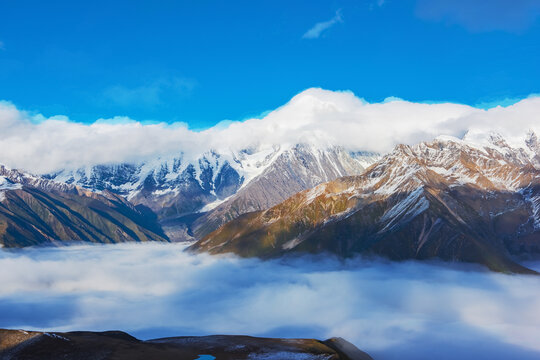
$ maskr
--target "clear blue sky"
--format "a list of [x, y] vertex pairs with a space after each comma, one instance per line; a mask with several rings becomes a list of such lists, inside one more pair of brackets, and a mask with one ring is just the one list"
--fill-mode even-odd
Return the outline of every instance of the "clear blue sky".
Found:
[[282, 105], [298, 92], [310, 87], [321, 87], [333, 90], [350, 90], [369, 101], [380, 101], [391, 95], [414, 101], [449, 101], [474, 104], [520, 98], [540, 91], [540, 0], [475, 0], [267, 1], [33, 1], [2, 1], [0, 8], [0, 99], [11, 101], [22, 109], [39, 112], [47, 116], [63, 114], [76, 121], [89, 122], [122, 114], [137, 120], [185, 121], [193, 128], [205, 128], [225, 119], [242, 119]]

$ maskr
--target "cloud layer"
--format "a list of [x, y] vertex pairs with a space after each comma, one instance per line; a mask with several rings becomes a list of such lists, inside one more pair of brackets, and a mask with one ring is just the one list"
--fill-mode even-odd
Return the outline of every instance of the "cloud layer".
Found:
[[81, 124], [60, 116], [46, 118], [38, 114], [30, 114], [7, 102], [0, 102], [0, 163], [15, 168], [20, 168], [37, 173], [49, 172], [63, 168], [74, 168], [104, 163], [127, 162], [138, 162], [160, 156], [183, 153], [188, 161], [211, 149], [224, 153], [234, 152], [247, 148], [270, 148], [275, 144], [286, 146], [300, 142], [316, 142], [322, 145], [340, 145], [352, 151], [373, 151], [383, 153], [388, 152], [398, 143], [413, 144], [420, 141], [429, 140], [439, 135], [450, 135], [461, 137], [470, 129], [478, 132], [497, 131], [519, 144], [528, 130], [532, 129], [540, 133], [540, 97], [530, 97], [508, 107], [497, 107], [485, 110], [464, 105], [448, 103], [440, 104], [415, 103], [392, 98], [382, 103], [368, 103], [349, 92], [337, 92], [313, 88], [300, 93], [283, 106], [269, 113], [262, 118], [243, 121], [228, 121], [201, 132], [192, 131], [184, 123], [164, 124], [145, 124], [123, 117], [97, 121], [92, 124]]
[[[330, 257], [306, 258], [262, 262], [258, 260], [185, 254], [181, 245], [134, 244], [0, 251], [0, 327], [55, 330], [60, 331], [122, 329], [143, 338], [191, 334], [246, 334], [264, 336], [325, 338], [335, 336], [347, 338], [379, 359], [505, 359], [509, 358], [536, 359], [540, 356], [540, 280], [536, 277], [495, 274], [473, 267], [410, 262], [398, 263], [358, 259], [341, 262]], [[527, 264], [537, 268], [540, 264]]]
[[337, 10], [335, 16], [331, 19], [327, 21], [317, 23], [304, 34], [301, 38], [308, 39], [315, 39], [320, 37], [322, 33], [336, 24], [342, 22], [341, 10]]

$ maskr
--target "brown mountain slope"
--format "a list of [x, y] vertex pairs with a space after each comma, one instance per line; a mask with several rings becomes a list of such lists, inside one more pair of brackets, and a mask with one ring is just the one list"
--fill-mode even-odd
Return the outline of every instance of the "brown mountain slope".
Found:
[[144, 214], [120, 196], [109, 193], [97, 194], [72, 186], [32, 177], [26, 174], [4, 168], [1, 177], [4, 185], [0, 188], [0, 245], [7, 247], [19, 247], [59, 241], [82, 241], [102, 243], [113, 243], [131, 241], [167, 241], [165, 234], [152, 216]]
[[268, 210], [247, 214], [227, 224], [194, 245], [191, 249], [214, 253], [233, 252], [243, 256], [271, 257], [291, 252], [312, 252], [329, 251], [345, 257], [363, 253], [381, 255], [395, 260], [438, 258], [451, 261], [477, 262], [497, 271], [512, 272], [531, 272], [512, 261], [510, 253], [540, 251], [540, 237], [535, 200], [539, 198], [540, 173], [520, 151], [504, 147], [501, 143], [483, 149], [452, 139], [439, 139], [412, 147], [401, 145], [360, 176], [341, 178], [300, 193]]
[[327, 149], [320, 149], [304, 144], [295, 146], [281, 153], [264, 172], [248, 183], [226, 201], [197, 219], [192, 226], [195, 238], [200, 239], [229, 221], [245, 213], [260, 210], [264, 210], [278, 204], [297, 192], [305, 190], [317, 185], [343, 176], [360, 174], [365, 170], [362, 164], [372, 162], [379, 156], [375, 154], [352, 154], [339, 147], [331, 147]]

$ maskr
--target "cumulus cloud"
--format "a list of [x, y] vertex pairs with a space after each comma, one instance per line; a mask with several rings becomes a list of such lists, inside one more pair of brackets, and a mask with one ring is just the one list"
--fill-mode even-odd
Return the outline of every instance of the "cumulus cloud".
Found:
[[536, 0], [515, 0], [511, 1], [507, 0], [418, 0], [417, 4], [416, 13], [420, 18], [433, 21], [443, 21], [452, 24], [458, 24], [473, 32], [479, 32], [496, 30], [500, 30], [512, 32], [521, 32], [533, 25], [536, 20], [540, 15], [540, 3]]
[[[536, 359], [540, 356], [540, 327], [540, 281], [537, 277], [495, 274], [478, 267], [411, 262], [395, 263], [357, 258], [343, 262], [328, 256], [263, 261], [225, 256], [191, 255], [184, 252], [181, 244], [131, 244], [121, 245], [28, 249], [0, 253], [0, 327], [54, 330], [58, 331], [122, 329], [142, 338], [194, 334], [246, 334], [260, 336], [328, 338], [335, 335], [347, 338], [379, 359], [505, 359], [509, 358]], [[537, 268], [539, 264], [527, 264]]]
[[317, 23], [304, 34], [301, 38], [308, 39], [315, 39], [320, 37], [322, 33], [333, 26], [338, 23], [343, 22], [342, 17], [341, 10], [337, 10], [335, 16], [331, 19], [327, 21]]
[[247, 148], [270, 149], [275, 145], [287, 146], [301, 142], [311, 142], [321, 146], [340, 145], [351, 151], [370, 151], [384, 153], [390, 151], [398, 143], [412, 144], [429, 140], [439, 135], [449, 135], [461, 137], [470, 129], [477, 132], [498, 131], [516, 144], [520, 144], [529, 128], [540, 134], [540, 97], [531, 97], [506, 107], [494, 107], [487, 110], [453, 103], [431, 104], [417, 103], [391, 98], [381, 103], [368, 103], [350, 92], [331, 91], [313, 88], [302, 92], [294, 97], [286, 104], [260, 118], [228, 122], [200, 132], [192, 131], [184, 123], [164, 124], [144, 124], [127, 118], [101, 119], [92, 124], [77, 123], [61, 116], [46, 118], [41, 115], [30, 114], [7, 102], [0, 102], [0, 162], [8, 166], [38, 173], [50, 172], [63, 168], [75, 168], [104, 163], [138, 162], [158, 157], [183, 153], [187, 160], [195, 159], [203, 153], [212, 149], [221, 153], [230, 154]]

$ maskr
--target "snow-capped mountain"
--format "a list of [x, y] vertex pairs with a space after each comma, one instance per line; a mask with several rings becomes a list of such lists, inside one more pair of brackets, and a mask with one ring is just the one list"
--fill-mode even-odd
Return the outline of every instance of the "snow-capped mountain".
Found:
[[202, 154], [199, 158], [190, 161], [182, 156], [163, 158], [139, 164], [100, 165], [72, 171], [62, 171], [46, 176], [56, 181], [79, 186], [94, 191], [108, 190], [123, 196], [135, 205], [143, 205], [153, 210], [161, 220], [167, 221], [169, 231], [177, 226], [185, 227], [185, 217], [191, 214], [210, 211], [211, 215], [205, 217], [197, 222], [197, 231], [202, 234], [213, 230], [225, 222], [246, 212], [268, 208], [282, 201], [291, 195], [319, 184], [342, 176], [358, 174], [379, 157], [375, 153], [350, 153], [337, 146], [318, 147], [311, 144], [298, 144], [293, 146], [281, 146], [251, 147], [238, 152], [220, 153], [213, 151]]
[[234, 252], [244, 256], [274, 256], [293, 251], [317, 252], [327, 250], [346, 257], [360, 252], [383, 255], [393, 259], [424, 258], [438, 257], [447, 260], [459, 260], [477, 262], [499, 271], [529, 272], [510, 259], [510, 254], [540, 252], [540, 167], [538, 161], [538, 141], [534, 133], [530, 133], [522, 147], [512, 147], [501, 136], [494, 134], [464, 138], [442, 137], [413, 146], [399, 145], [390, 153], [375, 163], [359, 176], [343, 177], [301, 192], [272, 208], [252, 213], [230, 222], [197, 243], [193, 248], [214, 253]]
[[61, 182], [53, 181], [45, 177], [34, 175], [14, 169], [11, 169], [1, 164], [0, 165], [0, 191], [13, 190], [22, 188], [22, 186], [30, 186], [44, 190], [68, 191], [73, 190], [75, 186]]
[[256, 177], [250, 182], [245, 184], [238, 192], [213, 208], [206, 207], [208, 211], [205, 215], [196, 220], [192, 227], [197, 238], [201, 238], [225, 223], [245, 213], [267, 209], [283, 201], [298, 192], [305, 190], [322, 183], [344, 176], [360, 174], [372, 163], [381, 156], [371, 153], [349, 153], [342, 148], [335, 146], [322, 149], [306, 144], [299, 144], [281, 153]]

